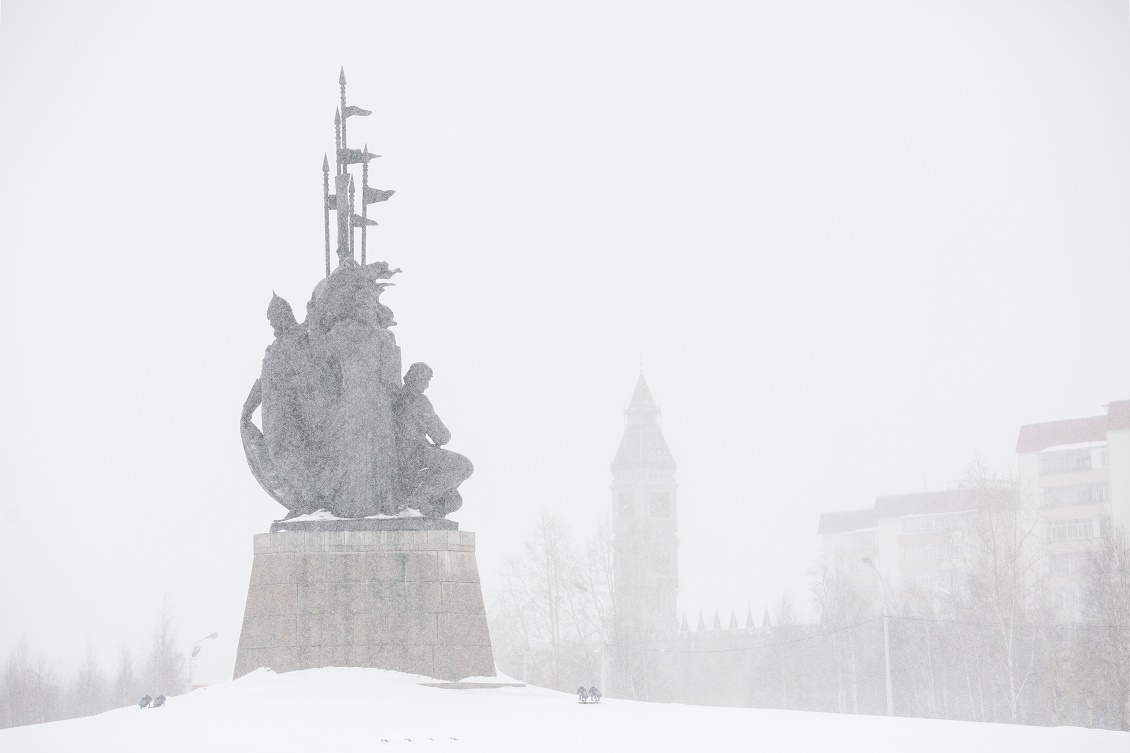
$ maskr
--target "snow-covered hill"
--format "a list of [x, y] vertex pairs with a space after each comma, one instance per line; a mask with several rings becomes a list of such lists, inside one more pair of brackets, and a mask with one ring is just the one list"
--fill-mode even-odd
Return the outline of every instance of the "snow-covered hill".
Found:
[[1055, 751], [1130, 752], [1130, 733], [1074, 728], [1047, 728], [945, 721], [641, 703], [606, 698], [601, 704], [580, 704], [576, 697], [533, 687], [453, 690], [422, 686], [420, 676], [370, 669], [327, 668], [278, 675], [263, 669], [238, 680], [169, 699], [165, 707], [157, 709], [122, 708], [92, 717], [0, 731], [0, 750], [6, 753], [80, 751], [87, 753], [170, 753], [174, 751], [244, 751], [294, 753], [401, 750], [466, 752], [601, 751], [818, 751], [987, 753]]

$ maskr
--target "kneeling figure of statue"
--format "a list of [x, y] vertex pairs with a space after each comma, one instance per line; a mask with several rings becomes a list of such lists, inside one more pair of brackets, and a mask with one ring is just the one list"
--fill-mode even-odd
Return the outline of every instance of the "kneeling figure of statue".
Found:
[[398, 440], [400, 496], [402, 506], [417, 510], [426, 517], [442, 518], [461, 507], [462, 499], [456, 488], [473, 473], [473, 464], [463, 455], [442, 448], [451, 438], [450, 432], [436, 414], [430, 400], [423, 394], [429, 385], [433, 372], [426, 363], [413, 363], [404, 376], [404, 386], [395, 409], [398, 426]]

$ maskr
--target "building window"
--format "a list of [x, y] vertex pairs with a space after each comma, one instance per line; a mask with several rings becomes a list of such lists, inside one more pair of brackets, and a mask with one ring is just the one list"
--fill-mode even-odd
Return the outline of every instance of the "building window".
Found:
[[874, 602], [881, 602], [883, 595], [881, 585], [877, 583], [875, 584], [860, 584], [855, 586], [857, 593], [865, 599]]
[[939, 577], [937, 572], [913, 572], [904, 574], [904, 578], [910, 583], [926, 588], [937, 588], [939, 581]]
[[1092, 484], [1080, 484], [1063, 486], [1047, 487], [1040, 490], [1041, 506], [1045, 508], [1052, 508], [1105, 503], [1109, 502], [1109, 482], [1099, 482]]
[[934, 517], [915, 517], [913, 518], [906, 518], [902, 520], [902, 534], [915, 534], [932, 533], [936, 530]]
[[1090, 538], [1093, 534], [1093, 525], [1091, 517], [1080, 519], [1058, 520], [1048, 521], [1047, 528], [1049, 541], [1060, 541]]
[[1087, 561], [1087, 555], [1083, 553], [1071, 553], [1065, 554], [1051, 555], [1048, 560], [1050, 574], [1061, 576], [1074, 576], [1082, 573]]
[[650, 496], [650, 516], [653, 518], [669, 518], [671, 515], [671, 508], [670, 493], [666, 492], [653, 492]]
[[938, 559], [939, 549], [937, 546], [928, 546], [924, 547], [912, 547], [904, 548], [901, 553], [901, 557], [903, 561], [917, 561]]
[[1038, 455], [1039, 475], [1049, 475], [1084, 470], [1090, 470], [1092, 466], [1092, 453], [1090, 449], [1081, 449], [1050, 452]]
[[972, 517], [966, 513], [939, 516], [936, 520], [936, 531], [944, 533], [952, 533], [966, 531], [970, 529], [973, 521]]
[[939, 547], [938, 553], [940, 558], [958, 558], [971, 557], [976, 553], [976, 549], [971, 542], [962, 540], [956, 540]]
[[619, 513], [621, 517], [632, 518], [635, 516], [635, 502], [634, 495], [630, 492], [621, 492], [619, 496]]
[[851, 534], [851, 547], [854, 549], [872, 549], [877, 546], [876, 531], [863, 531]]

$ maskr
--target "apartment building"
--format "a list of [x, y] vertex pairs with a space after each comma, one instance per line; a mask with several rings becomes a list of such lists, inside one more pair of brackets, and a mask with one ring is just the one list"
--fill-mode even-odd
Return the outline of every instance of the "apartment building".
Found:
[[826, 513], [821, 516], [818, 531], [823, 538], [826, 556], [840, 559], [859, 589], [865, 592], [874, 590], [879, 573], [888, 588], [899, 589], [910, 585], [931, 588], [948, 583], [961, 559], [968, 551], [967, 532], [976, 509], [974, 496], [967, 488], [943, 490], [877, 497], [873, 508]]
[[[1104, 415], [1025, 425], [1020, 428], [1017, 445], [1019, 486], [1036, 538], [1042, 543], [1041, 573], [1066, 615], [1075, 614], [1082, 567], [1091, 541], [1118, 526], [1130, 532], [1130, 399], [1108, 404]], [[826, 556], [840, 558], [861, 591], [873, 590], [876, 569], [889, 588], [898, 589], [913, 585], [928, 589], [948, 585], [966, 555], [971, 552], [970, 528], [977, 512], [978, 493], [959, 484], [949, 490], [877, 497], [873, 508], [822, 514], [817, 532], [823, 537]]]
[[879, 597], [881, 585], [879, 570], [885, 564], [880, 556], [878, 520], [874, 508], [826, 513], [821, 515], [817, 533], [823, 537], [825, 557], [829, 564], [835, 567], [842, 567], [857, 590]]
[[1046, 551], [1044, 574], [1059, 606], [1069, 615], [1076, 612], [1081, 572], [1092, 539], [1107, 533], [1116, 525], [1130, 531], [1130, 400], [1111, 402], [1102, 415], [1025, 425], [1020, 428], [1016, 449], [1020, 483], [1038, 517], [1039, 529]]

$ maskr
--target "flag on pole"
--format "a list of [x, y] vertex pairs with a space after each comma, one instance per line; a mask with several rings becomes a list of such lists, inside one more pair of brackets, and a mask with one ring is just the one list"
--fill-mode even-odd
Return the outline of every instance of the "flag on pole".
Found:
[[338, 158], [341, 163], [347, 164], [366, 163], [372, 159], [380, 157], [380, 155], [370, 153], [366, 153], [360, 149], [344, 148], [338, 150]]
[[350, 105], [345, 108], [342, 114], [345, 119], [353, 115], [364, 116], [372, 115], [371, 111], [366, 110], [356, 106]]
[[375, 226], [379, 224], [376, 221], [353, 213], [352, 218], [352, 227]]
[[383, 190], [366, 186], [364, 189], [364, 199], [365, 205], [388, 200], [395, 192], [395, 190]]

